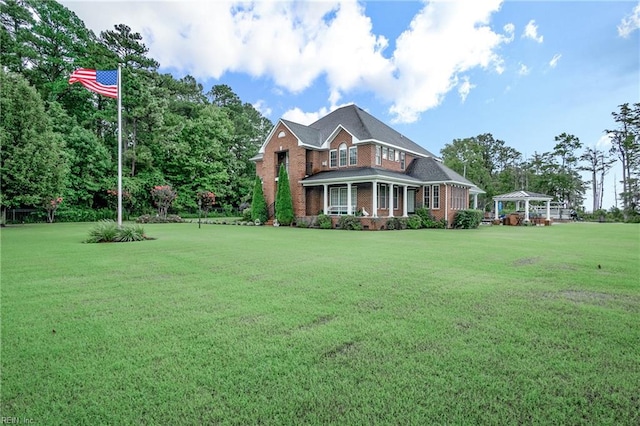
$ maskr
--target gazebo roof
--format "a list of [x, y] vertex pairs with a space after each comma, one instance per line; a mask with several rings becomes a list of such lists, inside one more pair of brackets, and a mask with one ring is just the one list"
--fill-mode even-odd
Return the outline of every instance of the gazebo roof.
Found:
[[554, 198], [548, 195], [537, 193], [522, 190], [520, 191], [515, 191], [510, 193], [493, 196], [493, 201], [522, 201], [526, 200], [535, 201], [550, 201]]

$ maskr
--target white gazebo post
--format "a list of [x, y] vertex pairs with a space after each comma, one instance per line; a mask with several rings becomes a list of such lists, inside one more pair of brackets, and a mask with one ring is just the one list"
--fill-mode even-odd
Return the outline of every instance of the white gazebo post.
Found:
[[323, 212], [326, 216], [328, 213], [328, 184], [323, 184], [324, 191], [323, 192]]
[[496, 198], [496, 200], [494, 200], [494, 207], [495, 213], [494, 218], [495, 220], [499, 220], [499, 214], [498, 210], [499, 202]]
[[550, 205], [551, 201], [549, 200], [547, 200], [546, 203], [546, 220], [549, 221], [551, 219], [550, 214]]
[[529, 222], [529, 199], [525, 199], [525, 219], [524, 217], [525, 222]]

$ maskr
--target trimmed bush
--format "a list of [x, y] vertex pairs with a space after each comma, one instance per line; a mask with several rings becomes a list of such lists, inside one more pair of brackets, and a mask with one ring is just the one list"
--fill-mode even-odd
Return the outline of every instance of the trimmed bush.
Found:
[[320, 214], [317, 218], [316, 223], [319, 228], [324, 229], [331, 229], [332, 227], [332, 221], [330, 216], [324, 214]]
[[350, 215], [344, 215], [339, 217], [338, 224], [338, 228], [346, 230], [362, 230], [362, 225], [360, 221], [357, 217]]
[[387, 220], [386, 224], [386, 228], [389, 230], [399, 230], [406, 229], [407, 224], [407, 220], [405, 218], [393, 217]]
[[265, 223], [268, 218], [268, 214], [267, 207], [263, 192], [261, 180], [259, 176], [256, 176], [254, 187], [252, 200], [251, 207], [251, 217], [254, 221], [258, 221], [261, 223]]
[[175, 215], [168, 215], [164, 218], [160, 216], [154, 216], [147, 214], [145, 215], [139, 216], [136, 220], [137, 223], [181, 223], [185, 221], [179, 216]]
[[483, 216], [483, 212], [480, 210], [466, 209], [468, 210], [461, 210], [456, 212], [453, 223], [453, 228], [462, 229], [474, 229], [478, 228], [482, 220]]
[[276, 219], [281, 226], [287, 226], [291, 225], [294, 219], [292, 196], [287, 172], [283, 163], [281, 164], [279, 172], [278, 182], [275, 206], [275, 213]]
[[422, 219], [420, 216], [416, 215], [411, 215], [407, 220], [407, 227], [410, 229], [420, 229], [422, 226]]

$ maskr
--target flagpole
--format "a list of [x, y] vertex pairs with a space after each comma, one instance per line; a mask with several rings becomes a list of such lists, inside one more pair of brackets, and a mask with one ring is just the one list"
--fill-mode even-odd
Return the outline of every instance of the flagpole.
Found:
[[118, 186], [117, 195], [118, 199], [117, 214], [118, 229], [122, 227], [122, 132], [121, 101], [122, 97], [121, 82], [121, 65], [118, 63], [117, 76], [117, 83], [118, 87], [117, 90], [118, 128]]

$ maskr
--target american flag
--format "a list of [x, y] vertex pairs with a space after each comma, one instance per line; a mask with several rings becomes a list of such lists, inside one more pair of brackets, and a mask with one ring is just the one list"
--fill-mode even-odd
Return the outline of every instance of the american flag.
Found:
[[117, 70], [97, 70], [80, 68], [74, 71], [69, 78], [69, 85], [78, 82], [80, 83], [89, 90], [111, 98], [117, 98], [118, 96]]

